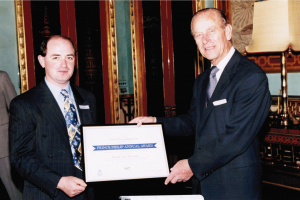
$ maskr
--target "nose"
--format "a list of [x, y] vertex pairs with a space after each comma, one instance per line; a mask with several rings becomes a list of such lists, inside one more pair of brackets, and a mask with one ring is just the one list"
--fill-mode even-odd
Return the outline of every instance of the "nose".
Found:
[[62, 60], [61, 58], [61, 66], [66, 67], [67, 65], [67, 61], [64, 57]]
[[202, 39], [203, 44], [208, 44], [206, 43], [210, 42], [210, 38], [206, 35], [204, 35]]

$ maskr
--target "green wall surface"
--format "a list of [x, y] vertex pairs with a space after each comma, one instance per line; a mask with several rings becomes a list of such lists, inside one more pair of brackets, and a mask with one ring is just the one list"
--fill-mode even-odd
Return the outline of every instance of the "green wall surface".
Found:
[[[287, 77], [288, 95], [300, 95], [300, 73], [289, 73], [288, 72]], [[278, 95], [278, 93], [281, 88], [281, 74], [279, 73], [269, 73], [267, 75], [269, 82], [269, 88], [272, 96], [273, 95]]]
[[213, 8], [213, 0], [205, 0], [205, 8]]
[[119, 81], [127, 81], [128, 88], [128, 92], [129, 94], [133, 94], [133, 82], [132, 59], [131, 45], [130, 20], [130, 8], [129, 1], [116, 1], [115, 4], [116, 26], [117, 43], [118, 63], [118, 67]]
[[0, 57], [0, 70], [7, 72], [15, 87], [17, 94], [20, 94], [20, 81], [19, 74], [18, 57], [17, 44], [16, 25], [15, 12], [14, 1], [0, 1]]

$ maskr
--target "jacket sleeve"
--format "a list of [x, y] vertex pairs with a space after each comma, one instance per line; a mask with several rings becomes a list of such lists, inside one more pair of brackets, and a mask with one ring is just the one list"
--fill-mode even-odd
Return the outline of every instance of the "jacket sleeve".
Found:
[[195, 82], [194, 86], [193, 87], [193, 94], [190, 106], [190, 108], [186, 114], [178, 115], [180, 116], [165, 118], [167, 117], [157, 117], [157, 123], [162, 123], [164, 128], [164, 134], [172, 136], [187, 136], [194, 135], [196, 130], [197, 114], [196, 116], [197, 109], [197, 105], [196, 107], [197, 101], [196, 102], [197, 97], [196, 97], [198, 93], [199, 95], [199, 89], [200, 88], [196, 87], [202, 83], [199, 83], [200, 79], [200, 77], [198, 77]]
[[13, 98], [17, 95], [13, 85], [7, 73], [3, 73], [2, 79], [1, 83], [2, 81], [1, 87], [3, 88], [1, 88], [5, 98], [5, 102], [8, 110], [9, 110], [10, 103]]
[[41, 153], [36, 151], [36, 142], [37, 138], [36, 134], [37, 128], [34, 118], [36, 118], [28, 111], [32, 108], [26, 104], [21, 101], [15, 99], [11, 102], [10, 111], [11, 109], [10, 118], [9, 130], [10, 151], [10, 158], [12, 166], [28, 181], [35, 186], [40, 190], [46, 193], [53, 198], [59, 194], [60, 190], [56, 188], [58, 183], [62, 176], [56, 172], [52, 170], [40, 160], [37, 154]]

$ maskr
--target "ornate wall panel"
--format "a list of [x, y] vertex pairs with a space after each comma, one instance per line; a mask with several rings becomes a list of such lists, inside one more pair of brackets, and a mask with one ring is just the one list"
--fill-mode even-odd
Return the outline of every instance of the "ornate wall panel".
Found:
[[232, 39], [233, 45], [239, 52], [244, 53], [245, 51], [245, 47], [251, 44], [252, 39], [253, 17], [254, 8], [253, 6], [255, 1], [233, 0], [231, 2], [231, 23], [233, 28], [232, 31]]
[[143, 33], [142, 5], [142, 2], [138, 1], [134, 1], [130, 0], [130, 17], [131, 25], [130, 23], [131, 31], [131, 41], [132, 57], [132, 61], [134, 92], [134, 117], [147, 115], [146, 87], [145, 72], [144, 46]]
[[20, 73], [21, 93], [25, 92], [29, 89], [28, 80], [27, 62], [26, 47], [25, 32], [24, 21], [23, 2], [21, 1], [15, 1], [17, 28], [17, 37], [18, 51], [19, 63], [20, 69]]
[[134, 2], [132, 1], [130, 1], [130, 18], [131, 36], [131, 40], [132, 58], [132, 64], [133, 74], [134, 100], [134, 116], [141, 116], [137, 113], [139, 113], [139, 105], [138, 94], [141, 93], [141, 92], [138, 87], [138, 80], [139, 72], [137, 69], [138, 62], [137, 61], [137, 46], [136, 42], [137, 42], [136, 28], [135, 24], [136, 22], [134, 10]]
[[108, 60], [108, 67], [109, 87], [110, 103], [111, 119], [110, 123], [116, 123], [116, 124], [120, 123], [120, 104], [119, 91], [118, 70], [117, 48], [117, 42], [115, 22], [115, 10], [114, 1], [110, 0], [111, 1], [105, 1], [106, 21], [107, 38]]

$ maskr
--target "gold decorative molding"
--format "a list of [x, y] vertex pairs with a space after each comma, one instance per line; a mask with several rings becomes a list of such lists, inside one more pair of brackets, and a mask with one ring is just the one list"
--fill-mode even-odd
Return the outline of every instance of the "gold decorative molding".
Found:
[[205, 0], [196, 0], [196, 12], [200, 10], [205, 8]]
[[132, 63], [133, 77], [134, 95], [134, 117], [137, 117], [138, 115], [139, 108], [138, 93], [138, 84], [137, 77], [138, 75], [137, 68], [136, 43], [137, 40], [136, 39], [135, 20], [134, 11], [134, 2], [131, 0], [130, 1], [130, 18], [131, 36], [131, 41], [132, 59]]
[[279, 187], [281, 187], [293, 190], [300, 191], [300, 188], [296, 187], [289, 186], [287, 185], [277, 183], [266, 181], [262, 181], [263, 183], [273, 185]]
[[16, 0], [15, 2], [15, 6], [17, 35], [18, 58], [20, 69], [20, 74], [21, 90], [20, 92], [22, 93], [26, 92], [29, 88], [28, 83], [28, 77], [26, 49], [25, 35], [24, 20], [23, 1], [21, 0]]
[[218, 0], [213, 0], [213, 7], [218, 9], [219, 8], [218, 5]]
[[111, 123], [118, 124], [120, 123], [120, 104], [119, 91], [118, 70], [118, 65], [117, 46], [117, 42], [115, 20], [115, 5], [113, 0], [110, 0], [106, 2], [106, 14], [107, 26], [108, 58], [108, 67], [109, 79], [110, 101], [111, 119]]
[[[204, 72], [204, 58], [200, 52], [198, 48], [197, 49], [197, 62], [196, 64], [197, 70], [194, 71], [198, 73], [196, 75], [195, 73], [195, 78], [196, 77], [203, 72]], [[196, 12], [200, 10], [205, 8], [205, 0], [196, 0]]]
[[143, 102], [144, 98], [146, 98], [143, 94], [143, 80], [142, 76], [143, 70], [144, 64], [143, 66], [144, 59], [141, 52], [145, 50], [140, 47], [142, 46], [140, 36], [139, 30], [141, 19], [138, 18], [139, 14], [138, 5], [139, 2], [134, 0], [130, 0], [130, 19], [131, 35], [131, 39], [132, 61], [133, 76], [134, 96], [134, 117], [140, 116], [144, 115], [144, 107]]

